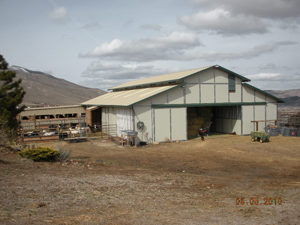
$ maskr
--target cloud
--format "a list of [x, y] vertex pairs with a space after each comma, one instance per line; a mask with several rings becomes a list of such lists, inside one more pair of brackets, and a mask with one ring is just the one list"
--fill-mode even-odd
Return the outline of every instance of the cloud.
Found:
[[90, 22], [88, 23], [87, 23], [81, 26], [80, 28], [83, 29], [88, 29], [101, 28], [101, 25], [97, 22]]
[[203, 31], [205, 30], [212, 31], [218, 34], [227, 35], [241, 35], [257, 33], [259, 34], [268, 32], [269, 28], [273, 26], [278, 26], [281, 28], [291, 28], [299, 26], [300, 16], [300, 0], [253, 0], [249, 1], [233, 0], [192, 0], [195, 5], [199, 7], [199, 11], [192, 15], [183, 16], [178, 19], [178, 23], [183, 25], [192, 30]]
[[57, 7], [53, 9], [54, 10], [49, 13], [49, 17], [55, 21], [61, 22], [66, 20], [68, 12], [67, 14], [67, 12], [66, 8], [62, 7]]
[[210, 61], [217, 61], [230, 60], [245, 59], [249, 59], [261, 56], [261, 55], [269, 53], [274, 51], [278, 49], [279, 47], [284, 46], [294, 45], [298, 44], [297, 42], [287, 41], [282, 41], [280, 42], [270, 43], [258, 45], [254, 46], [254, 47], [244, 51], [238, 52], [209, 52], [203, 53], [198, 55], [198, 58], [203, 59]]
[[206, 30], [213, 31], [220, 34], [227, 35], [240, 34], [259, 33], [263, 33], [267, 32], [267, 27], [265, 23], [256, 18], [252, 16], [238, 15], [233, 15], [231, 12], [221, 8], [217, 8], [207, 12], [203, 12], [201, 11], [196, 14], [189, 16], [184, 16], [179, 19], [179, 23], [180, 23], [191, 29], [196, 30]]
[[277, 71], [275, 70], [279, 71], [278, 70], [290, 71], [292, 68], [288, 66], [279, 65], [272, 63], [265, 63], [267, 64], [263, 64], [258, 67], [260, 71], [261, 70], [267, 70], [271, 71], [269, 70], [275, 71], [273, 70]]
[[279, 79], [281, 78], [281, 74], [279, 73], [259, 73], [255, 74], [249, 75], [247, 77], [252, 80], [259, 80], [266, 81]]
[[118, 39], [114, 39], [109, 42], [103, 43], [90, 52], [85, 54], [80, 54], [79, 57], [85, 57], [100, 58], [103, 60], [107, 60], [129, 62], [146, 62], [174, 60], [175, 61], [182, 61], [203, 60], [216, 62], [217, 61], [227, 61], [253, 58], [276, 51], [279, 47], [294, 45], [298, 44], [298, 42], [287, 41], [283, 41], [271, 43], [260, 44], [246, 50], [236, 52], [232, 51], [228, 52], [208, 51], [204, 52], [203, 50], [200, 51], [197, 47], [201, 45], [197, 38], [193, 38], [192, 36], [184, 35], [180, 37], [175, 36], [172, 40], [172, 35], [169, 35], [168, 38], [164, 37], [164, 38], [143, 39], [136, 41], [124, 42]]
[[170, 72], [170, 70], [159, 69], [151, 65], [140, 64], [132, 63], [117, 63], [96, 61], [92, 62], [82, 74], [85, 79], [86, 80], [82, 83], [91, 87], [99, 87], [103, 89], [107, 89], [120, 84], [126, 82], [133, 80], [144, 78], [150, 76], [166, 73]]
[[101, 77], [105, 76], [109, 77], [110, 80], [117, 80], [122, 79], [120, 80], [126, 79], [124, 80], [141, 78], [141, 76], [146, 76], [151, 75], [156, 72], [154, 72], [154, 67], [152, 66], [147, 65], [129, 64], [120, 64], [105, 62], [96, 61], [92, 63], [91, 63], [83, 73], [83, 77], [94, 78], [99, 76]]
[[176, 60], [184, 58], [186, 51], [195, 47], [202, 46], [196, 35], [191, 33], [186, 33], [174, 32], [167, 35], [158, 37], [141, 39], [134, 41], [122, 41], [119, 39], [114, 39], [109, 42], [105, 42], [98, 46], [93, 50], [87, 53], [83, 54], [79, 54], [80, 57], [96, 57], [124, 61], [130, 61], [141, 62], [161, 60]]
[[259, 87], [265, 90], [276, 89], [280, 90], [291, 89], [299, 89], [300, 83], [300, 74], [298, 73], [288, 73], [290, 74], [282, 73], [277, 73], [264, 72], [260, 73], [252, 74], [245, 76], [250, 79], [251, 79], [251, 83], [255, 86]]
[[276, 19], [291, 18], [299, 18], [300, 14], [300, 0], [253, 0], [249, 1], [233, 0], [192, 0], [195, 4], [202, 8], [202, 7], [211, 8], [222, 8], [233, 13], [233, 15], [238, 15], [240, 14], [262, 18]]
[[150, 30], [159, 31], [162, 29], [162, 26], [161, 26], [157, 24], [144, 24], [140, 26], [142, 29]]

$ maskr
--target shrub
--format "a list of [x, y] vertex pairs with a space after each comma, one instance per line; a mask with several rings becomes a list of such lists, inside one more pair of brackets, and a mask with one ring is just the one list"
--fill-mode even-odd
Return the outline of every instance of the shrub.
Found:
[[58, 155], [57, 160], [61, 161], [65, 161], [70, 159], [70, 152], [61, 148], [59, 148], [59, 157]]
[[54, 161], [58, 158], [60, 153], [56, 149], [52, 149], [47, 147], [37, 147], [39, 148], [34, 148], [30, 149], [22, 150], [19, 154], [23, 157], [31, 159], [34, 161]]

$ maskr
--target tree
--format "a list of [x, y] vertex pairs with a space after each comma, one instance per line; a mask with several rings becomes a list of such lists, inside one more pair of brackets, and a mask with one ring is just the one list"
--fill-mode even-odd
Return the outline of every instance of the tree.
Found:
[[17, 136], [17, 130], [19, 126], [19, 122], [17, 119], [17, 115], [24, 110], [25, 106], [23, 105], [21, 106], [22, 101], [25, 94], [24, 90], [21, 86], [21, 79], [15, 80], [16, 75], [15, 71], [8, 70], [8, 64], [2, 55], [0, 55], [0, 131], [0, 135], [5, 135], [10, 141], [14, 140]]

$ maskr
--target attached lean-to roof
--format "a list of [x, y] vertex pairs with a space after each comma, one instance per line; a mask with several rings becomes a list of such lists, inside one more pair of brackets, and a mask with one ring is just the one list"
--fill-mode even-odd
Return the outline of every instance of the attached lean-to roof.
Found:
[[25, 108], [25, 111], [35, 110], [39, 110], [52, 109], [57, 109], [70, 108], [81, 107], [81, 105], [64, 105], [62, 106], [55, 106], [39, 107], [29, 107]]
[[275, 98], [273, 99], [277, 100], [278, 103], [283, 103], [285, 102], [281, 99], [267, 92], [253, 86], [247, 83], [243, 83], [243, 85], [247, 86], [254, 89], [255, 90], [261, 92], [270, 97]]
[[120, 91], [114, 92], [110, 92], [82, 103], [81, 104], [81, 105], [90, 106], [130, 106], [139, 102], [147, 99], [156, 95], [177, 87], [179, 85], [167, 85], [169, 86], [152, 87]]
[[156, 76], [151, 77], [138, 80], [131, 81], [120, 85], [110, 89], [111, 90], [116, 91], [129, 89], [133, 89], [147, 87], [151, 86], [168, 85], [176, 83], [178, 83], [184, 79], [188, 77], [203, 71], [213, 68], [219, 69], [240, 78], [241, 80], [246, 82], [251, 80], [225, 68], [218, 65], [214, 65], [214, 66], [205, 67], [194, 69], [178, 72]]

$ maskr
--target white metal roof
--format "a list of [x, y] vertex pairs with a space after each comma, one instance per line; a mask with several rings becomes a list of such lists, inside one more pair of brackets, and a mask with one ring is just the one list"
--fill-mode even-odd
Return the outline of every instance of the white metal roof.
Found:
[[211, 68], [215, 68], [234, 75], [240, 78], [243, 82], [247, 82], [251, 80], [238, 74], [223, 67], [218, 65], [213, 65], [215, 66], [210, 66], [199, 68], [184, 71], [167, 74], [145, 78], [143, 79], [132, 81], [122, 84], [113, 88], [110, 89], [116, 91], [127, 89], [130, 89], [146, 87], [158, 85], [169, 85], [174, 84], [171, 82], [177, 82], [187, 77], [197, 73]]
[[141, 85], [145, 85], [154, 83], [158, 83], [171, 81], [175, 81], [181, 79], [185, 77], [196, 73], [206, 69], [210, 67], [203, 67], [201, 68], [193, 69], [184, 71], [167, 74], [165, 74], [157, 76], [150, 77], [138, 80], [131, 81], [112, 88], [110, 89], [112, 90], [130, 87], [133, 87]]
[[123, 91], [111, 92], [105, 94], [82, 103], [81, 104], [81, 105], [94, 106], [129, 106], [146, 99], [171, 89], [177, 86], [178, 85], [167, 85], [169, 86], [153, 87], [143, 88]]

